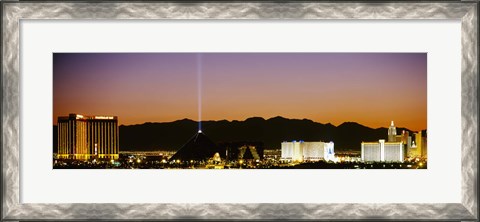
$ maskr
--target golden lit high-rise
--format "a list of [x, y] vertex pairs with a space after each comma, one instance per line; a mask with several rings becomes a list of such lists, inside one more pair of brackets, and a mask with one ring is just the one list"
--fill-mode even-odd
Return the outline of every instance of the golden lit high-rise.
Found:
[[119, 155], [119, 143], [118, 118], [115, 116], [86, 116], [75, 114], [69, 114], [69, 116], [58, 117], [57, 127], [58, 133], [58, 152], [57, 157], [61, 159], [78, 159], [82, 160], [95, 159], [118, 159]]
[[397, 142], [396, 139], [397, 131], [396, 133], [396, 128], [393, 121], [391, 121], [391, 125], [389, 126], [388, 133], [388, 142]]

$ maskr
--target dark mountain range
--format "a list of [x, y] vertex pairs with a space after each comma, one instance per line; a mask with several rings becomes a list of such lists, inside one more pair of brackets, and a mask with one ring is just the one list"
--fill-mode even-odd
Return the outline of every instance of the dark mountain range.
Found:
[[[335, 144], [335, 150], [360, 150], [360, 143], [363, 141], [376, 141], [380, 139], [387, 139], [387, 128], [381, 128], [373, 129], [354, 122], [346, 122], [338, 126], [330, 124], [322, 124], [306, 119], [288, 119], [281, 117], [276, 117], [266, 120], [259, 117], [254, 117], [241, 121], [229, 121], [225, 120], [215, 121], [206, 121], [202, 122], [202, 130], [214, 143], [242, 141], [254, 141], [263, 142], [266, 149], [280, 148], [283, 141], [301, 140], [306, 141], [333, 141]], [[140, 151], [161, 150], [177, 150], [185, 144], [198, 130], [198, 122], [188, 119], [178, 120], [179, 121], [160, 123], [147, 123], [135, 125], [119, 126], [120, 150], [136, 150]], [[56, 148], [57, 139], [56, 138], [56, 126], [54, 126], [54, 147]], [[397, 128], [397, 135], [401, 134], [402, 130], [412, 131], [404, 128]]]

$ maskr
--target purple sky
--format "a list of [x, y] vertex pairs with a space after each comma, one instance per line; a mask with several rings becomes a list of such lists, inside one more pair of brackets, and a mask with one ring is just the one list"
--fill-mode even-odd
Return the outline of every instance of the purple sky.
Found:
[[201, 70], [197, 64], [197, 53], [54, 53], [53, 58], [53, 97], [54, 125], [58, 116], [76, 113], [87, 115], [117, 115], [121, 124], [137, 124], [145, 122], [164, 122], [186, 118], [198, 120], [197, 71], [201, 71], [202, 81], [202, 120], [243, 120], [249, 117], [256, 116], [267, 118], [278, 116], [289, 118], [307, 118], [318, 122], [338, 125], [346, 121], [353, 121], [371, 127], [387, 127], [392, 119], [399, 126], [416, 130], [427, 129], [427, 53], [201, 53]]

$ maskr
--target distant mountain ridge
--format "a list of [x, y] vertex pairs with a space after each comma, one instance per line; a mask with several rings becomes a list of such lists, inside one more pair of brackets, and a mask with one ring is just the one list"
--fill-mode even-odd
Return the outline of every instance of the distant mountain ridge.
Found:
[[[216, 121], [202, 121], [202, 129], [203, 133], [216, 143], [224, 142], [247, 141], [256, 141], [263, 142], [266, 149], [280, 148], [283, 141], [301, 140], [306, 141], [333, 141], [335, 144], [335, 150], [360, 150], [360, 145], [362, 141], [377, 141], [380, 139], [387, 139], [388, 128], [379, 128], [373, 129], [354, 122], [345, 122], [337, 126], [328, 123], [326, 124], [318, 123], [308, 119], [289, 119], [278, 116], [269, 119], [265, 119], [260, 117], [252, 117], [242, 121], [235, 120], [233, 121], [222, 120]], [[159, 150], [179, 150], [198, 130], [198, 122], [188, 119], [184, 119], [171, 122], [155, 123], [147, 122], [142, 124], [130, 125], [123, 125], [119, 126], [120, 150], [144, 151]], [[57, 131], [54, 125], [54, 151], [56, 151], [56, 145], [57, 141], [56, 136]], [[411, 131], [405, 128], [397, 128], [397, 135], [401, 134], [402, 130]]]

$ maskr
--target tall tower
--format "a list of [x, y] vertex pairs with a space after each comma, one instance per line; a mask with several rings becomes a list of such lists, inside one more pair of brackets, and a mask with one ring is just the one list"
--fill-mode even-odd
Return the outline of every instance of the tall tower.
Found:
[[417, 149], [417, 156], [420, 157], [424, 157], [423, 152], [424, 154], [424, 147], [422, 131], [419, 131], [415, 136], [415, 141]]
[[69, 114], [69, 116], [59, 116], [57, 121], [58, 139], [58, 158], [63, 159], [79, 159], [86, 160], [95, 158], [104, 159], [110, 159], [114, 160], [119, 158], [119, 137], [118, 118], [115, 116], [87, 116], [76, 114]]
[[396, 126], [395, 128], [394, 123], [395, 122], [391, 121], [391, 124], [388, 130], [388, 142], [395, 142], [396, 140]]

